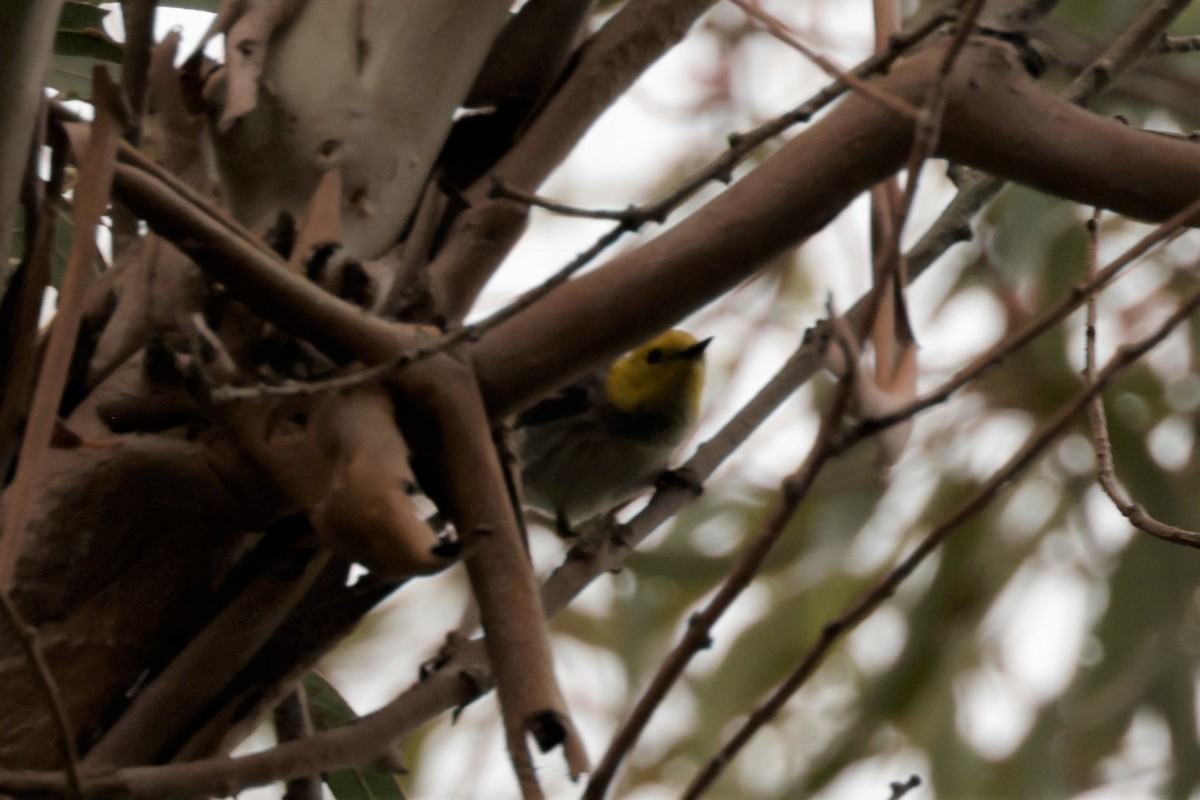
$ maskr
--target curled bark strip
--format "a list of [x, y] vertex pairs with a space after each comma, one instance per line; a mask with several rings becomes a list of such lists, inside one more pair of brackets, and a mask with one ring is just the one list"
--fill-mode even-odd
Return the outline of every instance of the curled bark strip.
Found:
[[226, 33], [226, 53], [227, 83], [225, 103], [218, 125], [221, 132], [228, 132], [240, 118], [254, 109], [257, 105], [259, 82], [268, 52], [268, 42], [273, 32], [291, 19], [303, 4], [303, 0], [228, 0], [223, 6], [197, 52], [218, 32]]
[[439, 542], [411, 499], [417, 484], [408, 464], [408, 448], [396, 427], [394, 406], [386, 391], [378, 387], [367, 387], [336, 399], [318, 422], [328, 446], [336, 448], [338, 454], [328, 488], [310, 515], [315, 529], [333, 548], [377, 573], [394, 578], [436, 572], [451, 564], [451, 560], [435, 553]]
[[206, 127], [204, 115], [192, 113], [184, 99], [179, 69], [174, 66], [181, 32], [172, 30], [152, 51], [148, 78], [149, 86], [149, 114], [143, 129], [142, 146], [154, 154], [165, 169], [175, 174], [202, 193], [207, 194], [210, 182], [207, 159], [204, 145]]
[[340, 208], [342, 195], [342, 170], [335, 164], [324, 172], [309, 202], [304, 216], [298, 228], [296, 241], [288, 265], [300, 273], [315, 246], [328, 243], [341, 243], [342, 237]]

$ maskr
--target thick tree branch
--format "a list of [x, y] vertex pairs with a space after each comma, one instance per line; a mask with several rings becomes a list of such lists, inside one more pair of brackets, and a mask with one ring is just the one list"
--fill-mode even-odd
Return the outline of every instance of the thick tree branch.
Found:
[[130, 707], [89, 752], [84, 764], [112, 766], [137, 765], [163, 758], [182, 735], [198, 722], [210, 702], [260, 650], [289, 612], [299, 602], [329, 558], [329, 551], [285, 547], [279, 557], [201, 630], [160, 674], [138, 694]]
[[[812, 234], [859, 192], [896, 169], [912, 133], [904, 122], [872, 103], [852, 97], [749, 176], [679, 226], [599, 270], [560, 289], [484, 337], [478, 348], [480, 374], [491, 410], [500, 413], [572, 377], [568, 369], [584, 370], [614, 355], [693, 310], [748, 276], [775, 254]], [[1070, 107], [1036, 87], [1004, 45], [984, 39], [972, 41], [951, 79], [940, 154], [1051, 191], [1146, 218], [1162, 218], [1192, 199], [1191, 187], [1200, 186], [1200, 162], [1195, 145], [1133, 130]], [[289, 286], [281, 297], [272, 281], [241, 279], [235, 290], [266, 301], [267, 316], [287, 329], [304, 330], [335, 350], [350, 343], [356, 352], [375, 350], [384, 342], [396, 342], [397, 328], [371, 318], [312, 287]], [[152, 223], [190, 246], [202, 265], [262, 263], [254, 254], [221, 243], [221, 233], [183, 204], [158, 202], [170, 194], [121, 164], [117, 188], [144, 197]], [[918, 94], [932, 76], [938, 57], [927, 52], [901, 62], [882, 80], [894, 94]], [[1018, 123], [1030, 116], [1045, 120], [1034, 136]], [[565, 348], [561, 330], [573, 329], [572, 346]]]
[[91, 280], [96, 253], [95, 232], [109, 201], [119, 135], [115, 113], [119, 106], [117, 91], [103, 67], [96, 67], [93, 73], [93, 88], [96, 110], [91, 147], [83, 158], [74, 203], [74, 233], [67, 270], [59, 294], [56, 320], [39, 373], [13, 483], [5, 498], [3, 534], [0, 538], [0, 591], [8, 591], [12, 586], [17, 563], [22, 553], [32, 496], [36, 486], [44, 479], [42, 474], [68, 375], [82, 316], [84, 293]]
[[[488, 658], [496, 675], [507, 743], [525, 798], [542, 797], [526, 742], [531, 733], [544, 752], [562, 744], [572, 777], [587, 770], [587, 758], [555, 678], [545, 616], [538, 588], [474, 376], [468, 368], [447, 354], [407, 369], [395, 378], [403, 399], [411, 442], [422, 443], [427, 452], [440, 452], [436, 487], [466, 547], [465, 564], [487, 637]], [[432, 423], [424, 438], [420, 436], [421, 419]]]
[[[479, 374], [492, 414], [501, 414], [625, 350], [724, 293], [779, 253], [815, 233], [854, 197], [898, 168], [912, 143], [912, 125], [874, 103], [854, 95], [723, 194], [659, 237], [561, 288], [484, 336], [476, 349]], [[1200, 148], [1192, 143], [1146, 133], [1090, 114], [1044, 91], [1033, 82], [1009, 47], [991, 39], [970, 40], [948, 81], [945, 118], [936, 154], [1069, 198], [1107, 207], [1142, 219], [1163, 219], [1191, 202], [1200, 192]], [[881, 82], [894, 94], [915, 99], [926, 89], [943, 60], [942, 47], [932, 47], [897, 64]], [[1042, 121], [1035, 129], [1028, 125], [1029, 118]]]
[[173, 242], [186, 253], [213, 279], [221, 282], [258, 313], [282, 329], [336, 354], [350, 354], [366, 360], [384, 360], [398, 355], [403, 346], [405, 327], [365, 314], [360, 308], [335, 296], [288, 268], [284, 261], [256, 243], [236, 233], [235, 223], [223, 221], [224, 213], [185, 196], [152, 173], [123, 162], [116, 167], [115, 186], [119, 197], [143, 218], [155, 232]]
[[[945, 540], [986, 507], [1054, 442], [1075, 420], [1093, 398], [1098, 397], [1114, 378], [1156, 346], [1200, 307], [1200, 289], [1189, 294], [1174, 312], [1149, 335], [1120, 349], [1088, 383], [1025, 440], [1021, 447], [986, 481], [952, 512], [941, 520], [906, 557], [845, 608], [843, 612], [823, 626], [819, 637], [806, 652], [794, 670], [753, 713], [692, 781], [681, 796], [691, 800], [700, 797], [757, 731], [771, 720], [816, 671], [835, 644], [878, 608]], [[865, 427], [844, 440], [847, 445], [868, 432]]]
[[[595, 121], [652, 64], [679, 41], [714, 0], [631, 0], [583, 47], [579, 60], [513, 149], [492, 170], [514, 189], [531, 193], [570, 152]], [[438, 310], [450, 319], [460, 319], [469, 309], [485, 283], [515, 243], [524, 225], [525, 209], [506, 200], [488, 197], [492, 183], [485, 175], [465, 195], [472, 206], [457, 219], [446, 249], [430, 266], [431, 287]]]

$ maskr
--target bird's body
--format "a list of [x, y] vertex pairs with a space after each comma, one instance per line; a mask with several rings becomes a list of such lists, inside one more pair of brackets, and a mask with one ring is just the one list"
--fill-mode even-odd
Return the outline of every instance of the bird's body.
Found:
[[593, 375], [526, 411], [516, 421], [526, 501], [570, 523], [577, 524], [620, 503], [653, 482], [696, 422], [704, 379], [703, 352], [709, 340], [699, 341], [684, 331], [672, 329], [617, 360], [605, 373]]

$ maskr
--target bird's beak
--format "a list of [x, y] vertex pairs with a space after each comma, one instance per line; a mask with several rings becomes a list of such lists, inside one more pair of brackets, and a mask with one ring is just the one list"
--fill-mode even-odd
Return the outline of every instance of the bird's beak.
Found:
[[690, 360], [695, 360], [702, 357], [706, 348], [712, 341], [714, 337], [708, 337], [685, 349], [681, 354], [683, 358]]

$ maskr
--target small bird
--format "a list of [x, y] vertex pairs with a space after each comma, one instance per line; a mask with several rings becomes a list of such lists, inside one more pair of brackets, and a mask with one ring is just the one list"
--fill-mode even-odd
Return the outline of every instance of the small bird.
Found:
[[697, 421], [705, 374], [704, 353], [712, 338], [699, 340], [684, 330], [668, 330], [615, 361], [606, 372], [597, 372], [520, 414], [515, 425], [521, 459], [526, 503], [554, 514], [561, 533], [633, 496], [636, 492], [654, 481]]

